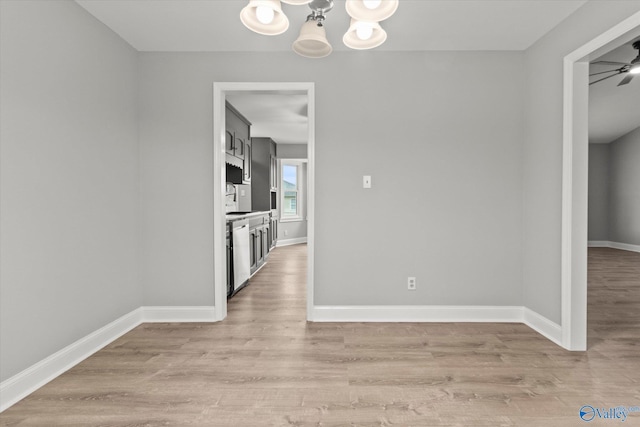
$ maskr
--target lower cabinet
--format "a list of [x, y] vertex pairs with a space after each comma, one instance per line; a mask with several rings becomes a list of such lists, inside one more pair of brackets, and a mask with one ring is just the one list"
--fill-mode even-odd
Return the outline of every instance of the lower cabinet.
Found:
[[250, 274], [252, 274], [258, 269], [257, 255], [256, 246], [257, 248], [256, 232], [256, 228], [250, 229], [249, 234], [249, 238], [250, 242], [249, 246], [250, 252]]
[[231, 239], [230, 229], [229, 224], [227, 224], [226, 237], [226, 272], [227, 296], [230, 296], [233, 290], [233, 257]]
[[270, 223], [270, 240], [269, 238], [270, 249], [273, 249], [276, 245], [277, 241], [278, 223], [277, 219], [276, 219], [272, 217]]
[[270, 216], [267, 214], [263, 216], [252, 218], [249, 220], [250, 226], [249, 234], [250, 244], [250, 273], [252, 274], [260, 268], [266, 261], [271, 248], [270, 240], [272, 235], [271, 230], [271, 221]]

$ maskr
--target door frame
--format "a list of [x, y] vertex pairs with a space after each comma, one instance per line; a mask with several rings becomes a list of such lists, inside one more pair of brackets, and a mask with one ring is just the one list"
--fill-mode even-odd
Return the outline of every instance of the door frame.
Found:
[[281, 91], [290, 92], [303, 92], [307, 94], [308, 110], [308, 129], [307, 204], [308, 235], [307, 240], [307, 320], [312, 320], [312, 314], [314, 290], [314, 262], [315, 174], [315, 86], [313, 82], [214, 82], [213, 87], [213, 215], [214, 231], [213, 235], [214, 273], [214, 317], [217, 322], [223, 320], [227, 314], [226, 269], [226, 263], [224, 257], [226, 253], [226, 222], [224, 209], [225, 203], [225, 107], [226, 93], [231, 92]]
[[563, 155], [562, 178], [562, 233], [561, 256], [561, 309], [562, 345], [567, 349], [575, 351], [585, 351], [587, 347], [587, 238], [588, 226], [587, 221], [588, 199], [588, 106], [589, 88], [588, 84], [589, 62], [618, 46], [640, 35], [640, 11], [633, 15], [564, 57], [563, 79]]

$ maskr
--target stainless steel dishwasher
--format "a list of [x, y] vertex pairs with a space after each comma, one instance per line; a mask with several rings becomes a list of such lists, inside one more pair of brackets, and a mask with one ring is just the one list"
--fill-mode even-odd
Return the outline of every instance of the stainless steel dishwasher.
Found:
[[233, 258], [234, 280], [234, 287], [233, 292], [235, 292], [243, 286], [250, 276], [250, 252], [249, 229], [248, 220], [245, 219], [232, 222], [232, 248]]

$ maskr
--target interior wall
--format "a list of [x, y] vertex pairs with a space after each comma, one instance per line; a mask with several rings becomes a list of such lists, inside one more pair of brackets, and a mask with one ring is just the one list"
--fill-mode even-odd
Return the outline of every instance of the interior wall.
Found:
[[609, 241], [609, 176], [610, 144], [589, 144], [588, 185], [588, 241]]
[[0, 381], [8, 378], [141, 305], [141, 288], [138, 283], [137, 108], [137, 52], [73, 1], [5, 1], [0, 3], [0, 48], [2, 53], [0, 91]]
[[[523, 134], [524, 56], [521, 52], [337, 52], [317, 62], [289, 53], [140, 53], [140, 124], [143, 257], [142, 277], [147, 305], [213, 305], [212, 86], [213, 81], [315, 81], [316, 99], [316, 184], [315, 303], [322, 305], [424, 305], [518, 305], [522, 304], [521, 150]], [[418, 291], [406, 291], [406, 276], [418, 277]], [[361, 189], [364, 174], [373, 176], [373, 189]]]
[[640, 245], [640, 127], [611, 143], [610, 156], [610, 193], [609, 204], [610, 208], [609, 219], [609, 241], [634, 245]]
[[563, 58], [578, 48], [640, 10], [640, 1], [635, 0], [623, 1], [589, 1], [526, 51], [526, 91], [524, 95], [526, 102], [525, 144], [523, 154], [523, 267], [524, 301], [527, 307], [556, 323], [561, 323], [561, 239], [563, 103]]

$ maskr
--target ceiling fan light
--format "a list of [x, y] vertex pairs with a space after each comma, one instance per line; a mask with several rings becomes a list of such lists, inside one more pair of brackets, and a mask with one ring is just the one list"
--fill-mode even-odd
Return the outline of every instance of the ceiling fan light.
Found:
[[635, 65], [629, 70], [630, 75], [631, 74], [640, 74], [640, 63]]
[[[377, 22], [365, 22], [352, 19], [350, 27], [343, 37], [343, 43], [348, 47], [358, 50], [362, 50], [371, 49], [379, 46], [385, 42], [387, 37], [386, 33]], [[362, 37], [366, 35], [370, 35], [367, 39]]]
[[289, 22], [282, 10], [281, 5], [279, 0], [250, 0], [248, 5], [241, 10], [240, 17], [242, 23], [249, 29], [259, 34], [268, 35], [276, 35], [284, 33], [289, 28]]
[[302, 25], [299, 37], [293, 44], [292, 47], [295, 52], [302, 56], [310, 58], [320, 58], [328, 56], [332, 51], [332, 47], [326, 37], [326, 32], [323, 26], [318, 26], [315, 20], [309, 20]]
[[294, 5], [302, 5], [310, 3], [313, 0], [280, 0], [284, 3]]
[[346, 9], [348, 14], [353, 18], [360, 21], [371, 22], [379, 22], [387, 19], [395, 13], [399, 4], [399, 0], [346, 0]]

